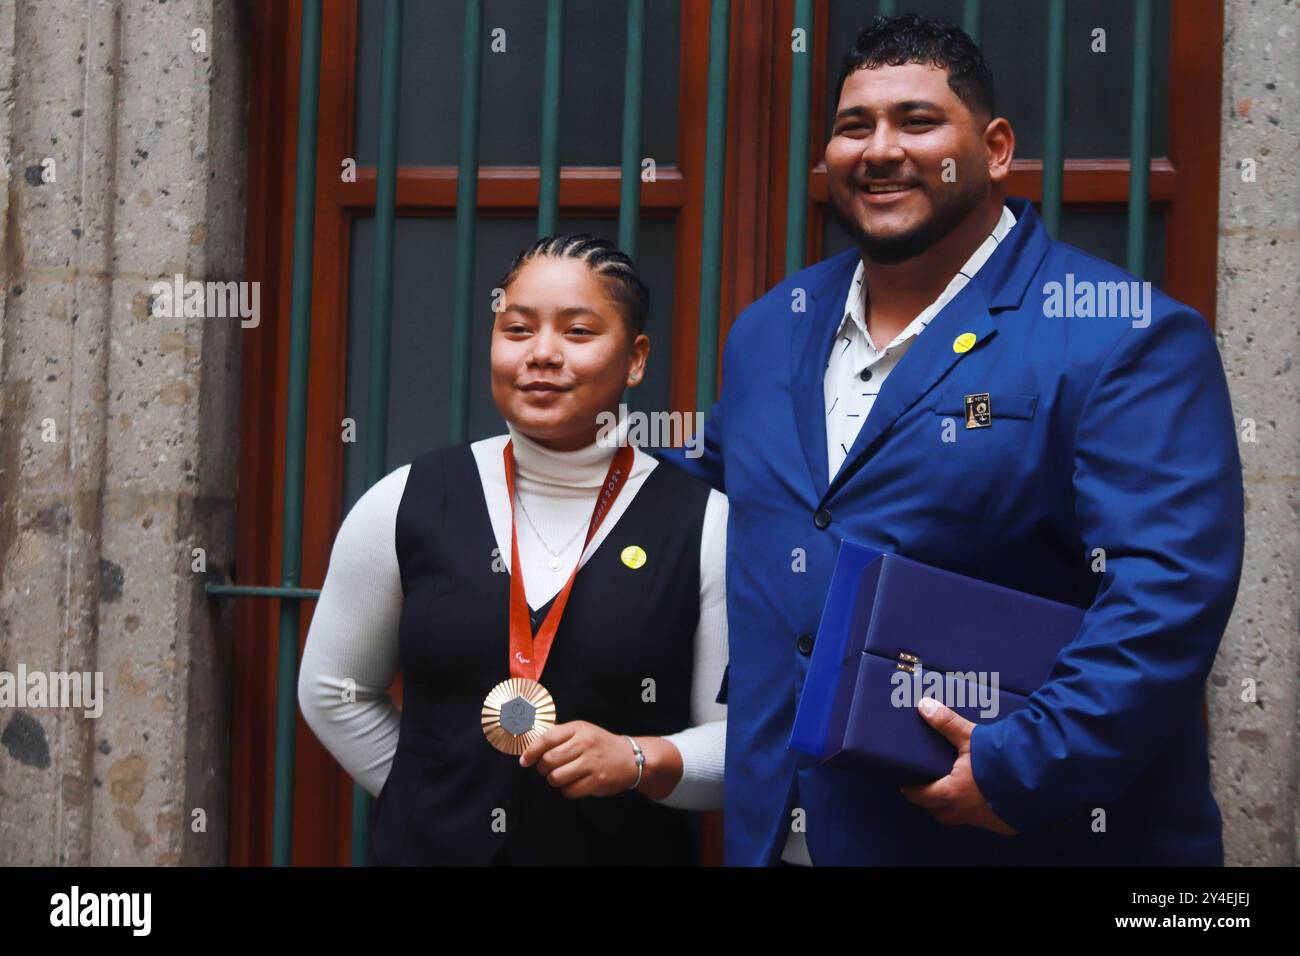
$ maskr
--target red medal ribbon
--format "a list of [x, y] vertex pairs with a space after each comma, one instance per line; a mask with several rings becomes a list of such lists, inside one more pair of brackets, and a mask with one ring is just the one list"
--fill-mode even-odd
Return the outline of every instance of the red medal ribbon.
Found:
[[[509, 440], [504, 449], [505, 476], [511, 511], [512, 538], [509, 622], [510, 675], [539, 681], [581, 562], [581, 556], [535, 637], [530, 626], [530, 612], [526, 598], [520, 561], [514, 512], [515, 492], [514, 486], [515, 466], [512, 444]], [[630, 472], [635, 453], [633, 446], [625, 445], [618, 448], [611, 462], [593, 510], [582, 552], [586, 549], [625, 484]]]

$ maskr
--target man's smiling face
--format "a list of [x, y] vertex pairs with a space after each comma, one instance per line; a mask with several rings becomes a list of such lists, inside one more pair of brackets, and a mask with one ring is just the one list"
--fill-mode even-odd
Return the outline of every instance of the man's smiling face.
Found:
[[906, 261], [925, 251], [971, 214], [990, 192], [990, 177], [983, 135], [989, 117], [974, 115], [948, 84], [947, 70], [925, 63], [857, 69], [844, 80], [831, 137], [824, 155], [833, 214], [868, 258], [883, 264]]

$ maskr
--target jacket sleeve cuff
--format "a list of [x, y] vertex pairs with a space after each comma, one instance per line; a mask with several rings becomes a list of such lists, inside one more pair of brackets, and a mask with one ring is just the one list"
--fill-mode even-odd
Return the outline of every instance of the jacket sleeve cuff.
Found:
[[1037, 798], [1022, 782], [1016, 763], [1007, 746], [1006, 733], [1011, 718], [992, 724], [977, 725], [972, 732], [970, 743], [970, 756], [972, 773], [981, 794], [992, 811], [1003, 821], [1020, 833], [1031, 831], [1045, 824], [1041, 797]]

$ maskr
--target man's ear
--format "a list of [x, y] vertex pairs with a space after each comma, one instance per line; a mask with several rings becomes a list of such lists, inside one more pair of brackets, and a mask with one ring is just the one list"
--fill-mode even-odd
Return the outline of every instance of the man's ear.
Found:
[[1010, 172], [1014, 153], [1015, 139], [1014, 132], [1009, 121], [1004, 117], [995, 117], [988, 122], [983, 134], [983, 140], [986, 151], [989, 175], [992, 182], [1004, 183]]

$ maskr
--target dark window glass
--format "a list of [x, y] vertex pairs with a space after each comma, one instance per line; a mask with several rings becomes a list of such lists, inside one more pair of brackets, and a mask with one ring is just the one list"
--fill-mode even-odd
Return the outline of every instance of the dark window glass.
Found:
[[[480, 118], [480, 164], [485, 165], [537, 165], [540, 158], [542, 77], [545, 51], [546, 3], [541, 0], [489, 0], [485, 3]], [[568, 0], [566, 5], [560, 156], [563, 165], [620, 165], [626, 26], [625, 4], [601, 0]], [[420, 0], [404, 4], [398, 149], [400, 165], [454, 165], [458, 164], [464, 4], [458, 0]], [[653, 157], [660, 166], [676, 163], [679, 44], [679, 0], [653, 0], [645, 6], [642, 157]], [[361, 166], [377, 163], [383, 4], [369, 0], [359, 4], [355, 157]], [[493, 30], [504, 30], [505, 52], [493, 52]]]

